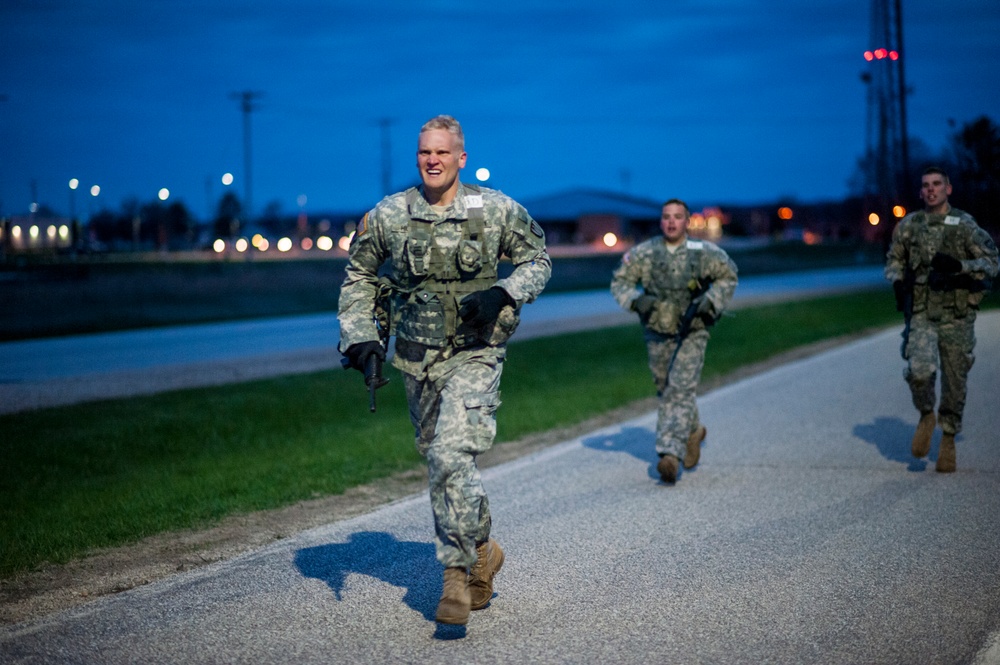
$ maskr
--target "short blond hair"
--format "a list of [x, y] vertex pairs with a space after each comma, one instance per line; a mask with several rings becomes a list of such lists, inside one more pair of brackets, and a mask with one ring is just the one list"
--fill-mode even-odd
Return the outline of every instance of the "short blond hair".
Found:
[[460, 123], [452, 116], [442, 114], [428, 120], [421, 128], [420, 133], [432, 130], [443, 130], [447, 131], [457, 139], [460, 150], [464, 150], [464, 134]]

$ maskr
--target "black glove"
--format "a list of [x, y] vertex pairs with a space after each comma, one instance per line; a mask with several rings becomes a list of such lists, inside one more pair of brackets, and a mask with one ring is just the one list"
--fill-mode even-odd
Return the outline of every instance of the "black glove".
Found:
[[632, 310], [638, 313], [643, 320], [647, 319], [650, 315], [657, 301], [657, 300], [653, 295], [645, 294], [640, 296], [633, 301], [631, 306]]
[[460, 303], [459, 316], [464, 322], [476, 328], [481, 328], [496, 321], [502, 308], [506, 305], [513, 305], [514, 301], [504, 289], [495, 286], [488, 289], [472, 293], [463, 298]]
[[941, 273], [948, 274], [958, 273], [962, 271], [962, 265], [961, 261], [947, 254], [936, 252], [932, 259], [931, 265], [932, 269]]
[[893, 287], [897, 311], [902, 312], [904, 309], [904, 301], [906, 297], [906, 288], [902, 280], [897, 280], [893, 282]]
[[347, 362], [346, 367], [356, 369], [364, 373], [368, 357], [375, 353], [384, 363], [386, 355], [385, 351], [382, 345], [377, 341], [366, 341], [349, 346], [343, 354]]
[[715, 322], [715, 310], [711, 300], [703, 295], [701, 297], [696, 310], [697, 315], [708, 325], [710, 325]]

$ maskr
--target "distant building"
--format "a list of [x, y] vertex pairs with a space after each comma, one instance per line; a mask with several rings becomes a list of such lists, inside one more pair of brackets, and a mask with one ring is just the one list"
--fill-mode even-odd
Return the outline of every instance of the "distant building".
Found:
[[532, 216], [545, 228], [547, 245], [581, 245], [602, 244], [607, 233], [614, 234], [616, 238], [632, 242], [648, 237], [658, 230], [662, 201], [637, 197], [615, 192], [580, 188], [520, 201]]

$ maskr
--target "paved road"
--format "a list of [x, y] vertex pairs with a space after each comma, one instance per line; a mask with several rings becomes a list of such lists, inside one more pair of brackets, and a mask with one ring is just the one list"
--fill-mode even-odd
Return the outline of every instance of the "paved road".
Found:
[[[0, 413], [196, 386], [214, 385], [275, 375], [338, 367], [340, 356], [335, 347], [340, 334], [335, 312], [282, 318], [184, 326], [0, 343]], [[886, 287], [880, 266], [865, 266], [743, 278], [736, 292], [733, 308], [779, 300], [865, 288]], [[539, 301], [524, 308], [523, 321], [517, 339], [565, 331], [634, 322], [634, 317], [622, 311], [606, 290], [540, 296]]]
[[736, 663], [1000, 663], [1000, 460], [996, 445], [1000, 422], [996, 401], [1000, 368], [1000, 311], [980, 318], [978, 358], [971, 376], [966, 429], [958, 441], [958, 473], [943, 476], [932, 471], [940, 434], [936, 435], [929, 462], [912, 460], [907, 449], [916, 418], [902, 380], [896, 329], [719, 389], [698, 400], [709, 434], [700, 465], [671, 488], [656, 482], [652, 413], [483, 472], [494, 513], [494, 532], [508, 553], [490, 608], [474, 614], [467, 628], [438, 627], [432, 619], [440, 589], [440, 570], [434, 559], [429, 499], [422, 493], [358, 517], [305, 532], [256, 552], [82, 606], [36, 623], [0, 628], [0, 661], [106, 663], [362, 663], [594, 663], [627, 662]]

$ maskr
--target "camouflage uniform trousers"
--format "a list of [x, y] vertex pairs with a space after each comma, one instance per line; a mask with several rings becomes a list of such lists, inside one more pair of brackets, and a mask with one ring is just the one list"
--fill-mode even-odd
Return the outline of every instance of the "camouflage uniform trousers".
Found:
[[672, 339], [658, 336], [654, 333], [647, 333], [646, 341], [650, 368], [660, 401], [659, 402], [656, 433], [656, 450], [659, 455], [672, 455], [682, 460], [685, 456], [687, 439], [700, 424], [696, 398], [696, 393], [704, 363], [706, 347], [710, 335], [705, 329], [691, 332], [682, 344], [667, 382], [667, 370], [676, 342]]
[[911, 320], [911, 327], [907, 347], [908, 365], [904, 371], [904, 377], [910, 388], [914, 406], [922, 413], [933, 412], [936, 404], [935, 387], [939, 361], [941, 372], [941, 400], [938, 412], [938, 420], [944, 433], [957, 434], [962, 430], [962, 419], [967, 393], [967, 377], [975, 359], [973, 352], [975, 345], [974, 326], [976, 315], [971, 309], [966, 316], [961, 318], [948, 317], [940, 321], [929, 321], [925, 312], [915, 313]]
[[424, 379], [403, 373], [411, 420], [415, 428], [417, 450], [427, 459], [431, 505], [435, 523], [437, 559], [446, 567], [471, 567], [477, 559], [476, 546], [489, 538], [491, 527], [489, 503], [476, 462], [476, 456], [492, 447], [496, 432], [496, 411], [500, 404], [499, 387], [503, 364], [502, 357], [474, 355], [470, 357], [454, 357], [430, 367]]

